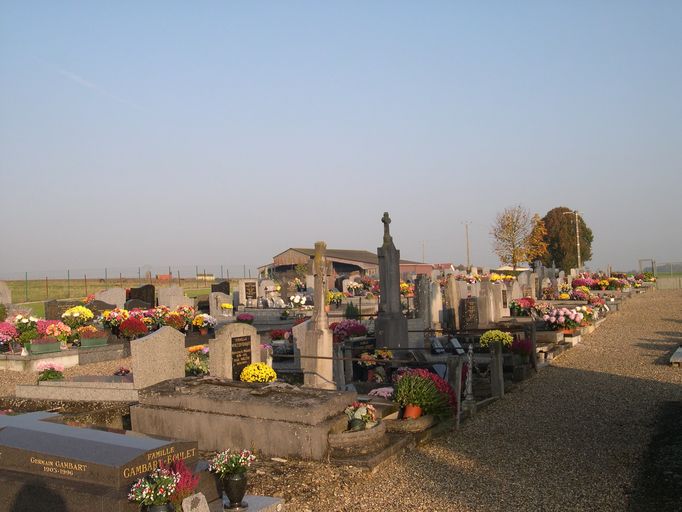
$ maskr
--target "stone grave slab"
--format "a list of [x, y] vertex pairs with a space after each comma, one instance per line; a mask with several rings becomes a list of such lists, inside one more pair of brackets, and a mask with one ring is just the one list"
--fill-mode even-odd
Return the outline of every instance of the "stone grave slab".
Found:
[[130, 299], [125, 302], [124, 307], [127, 310], [140, 309], [144, 310], [149, 309], [152, 307], [150, 303], [137, 299]]
[[194, 299], [185, 296], [183, 288], [177, 285], [171, 285], [171, 286], [159, 288], [158, 295], [158, 301], [159, 305], [164, 305], [173, 310], [182, 305], [190, 306], [194, 307], [195, 303]]
[[183, 459], [191, 470], [200, 472], [200, 488], [212, 501], [218, 497], [210, 476], [204, 474], [205, 463], [199, 462], [197, 442], [191, 441], [177, 441], [146, 436], [124, 431], [111, 431], [69, 426], [58, 422], [59, 415], [47, 411], [11, 416], [0, 416], [0, 452], [3, 456], [0, 471], [0, 510], [24, 511], [61, 510], [76, 512], [97, 510], [116, 511], [136, 510], [137, 506], [130, 504], [127, 499], [128, 487], [138, 478], [158, 466], [159, 462], [169, 463], [176, 459]]
[[309, 388], [300, 388], [282, 383], [250, 384], [211, 377], [199, 379], [177, 379], [164, 382], [140, 391], [140, 404], [130, 407], [133, 430], [154, 435], [167, 435], [172, 431], [175, 437], [197, 439], [200, 450], [240, 449], [246, 446], [256, 446], [266, 456], [295, 457], [305, 459], [322, 460], [328, 453], [328, 435], [334, 426], [347, 421], [343, 409], [357, 397], [355, 393]]

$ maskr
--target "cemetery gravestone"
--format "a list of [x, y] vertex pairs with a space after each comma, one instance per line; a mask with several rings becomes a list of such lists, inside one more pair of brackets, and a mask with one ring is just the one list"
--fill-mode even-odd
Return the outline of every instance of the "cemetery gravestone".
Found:
[[226, 281], [220, 281], [211, 285], [211, 292], [219, 292], [228, 295], [230, 294], [230, 288], [229, 281], [224, 280]]
[[158, 330], [144, 337], [131, 341], [131, 351], [134, 387], [139, 390], [165, 380], [185, 377], [185, 365], [186, 355], [184, 335], [172, 327], [164, 326]]
[[11, 295], [11, 291], [8, 286], [4, 281], [0, 281], [0, 304], [4, 304], [7, 305], [12, 303]]
[[470, 330], [477, 329], [479, 324], [478, 307], [478, 297], [468, 297], [462, 301], [462, 325], [461, 330]]
[[384, 230], [383, 245], [377, 249], [381, 291], [378, 315], [375, 324], [377, 340], [378, 345], [394, 349], [408, 348], [407, 320], [403, 314], [400, 297], [400, 251], [396, 249], [391, 236], [389, 226], [391, 221], [388, 212], [384, 212], [382, 219]]
[[150, 303], [137, 299], [130, 299], [125, 302], [124, 306], [126, 310], [141, 309], [149, 309], [152, 307]]
[[479, 310], [478, 317], [479, 315], [479, 328], [488, 328], [495, 320], [495, 312], [494, 314], [495, 307], [493, 295], [493, 285], [488, 281], [486, 280], [481, 282], [481, 287], [478, 304]]
[[116, 308], [123, 308], [125, 304], [126, 300], [126, 293], [124, 289], [119, 287], [114, 287], [112, 288], [106, 289], [95, 293], [94, 295], [96, 300], [99, 300], [110, 304], [114, 304]]
[[219, 326], [216, 330], [216, 337], [209, 341], [210, 356], [209, 361], [211, 376], [227, 379], [239, 380], [241, 372], [247, 365], [256, 362], [261, 362], [260, 337], [253, 326], [242, 323], [231, 323], [224, 326]]
[[190, 306], [194, 307], [195, 303], [194, 299], [185, 296], [183, 288], [177, 285], [171, 285], [171, 286], [159, 288], [158, 296], [159, 295], [158, 301], [159, 305], [164, 305], [173, 310], [180, 306]]
[[265, 297], [274, 292], [275, 292], [275, 282], [269, 279], [263, 279], [259, 284], [259, 297]]
[[448, 324], [451, 329], [455, 330], [460, 328], [460, 297], [459, 288], [453, 274], [447, 277], [446, 286], [446, 300], [448, 316]]
[[430, 323], [430, 329], [440, 329], [442, 323], [443, 305], [441, 289], [439, 281], [437, 281], [431, 282], [430, 288], [430, 316], [431, 314]]
[[95, 317], [100, 316], [104, 311], [109, 310], [115, 309], [117, 306], [114, 304], [110, 304], [100, 300], [95, 299], [86, 304], [86, 307], [92, 311]]
[[130, 300], [136, 299], [143, 302], [149, 304], [149, 308], [155, 307], [156, 303], [155, 291], [155, 287], [151, 284], [147, 284], [137, 288], [131, 288], [128, 298]]
[[62, 320], [62, 314], [72, 307], [79, 306], [83, 306], [83, 302], [79, 300], [52, 300], [44, 302], [45, 314], [45, 320]]
[[222, 317], [232, 316], [232, 309], [225, 309], [221, 308], [221, 304], [226, 304], [224, 303], [232, 304], [232, 297], [224, 293], [220, 292], [213, 292], [209, 294], [209, 314], [218, 320]]

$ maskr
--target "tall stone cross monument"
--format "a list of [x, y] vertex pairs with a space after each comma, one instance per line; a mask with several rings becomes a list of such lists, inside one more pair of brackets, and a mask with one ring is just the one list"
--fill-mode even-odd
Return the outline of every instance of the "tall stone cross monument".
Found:
[[408, 349], [408, 343], [407, 320], [402, 312], [400, 297], [400, 252], [395, 247], [390, 232], [390, 218], [388, 212], [385, 212], [382, 218], [384, 228], [383, 245], [377, 249], [380, 284], [380, 295], [379, 310], [375, 325], [376, 334], [378, 347], [387, 347], [393, 349]]
[[[308, 323], [304, 342], [301, 347], [301, 356], [308, 356], [300, 358], [304, 376], [304, 386], [326, 389], [336, 389], [336, 385], [333, 379], [333, 336], [327, 325], [327, 314], [325, 309], [327, 288], [327, 264], [325, 256], [326, 246], [325, 242], [316, 242], [315, 246], [314, 267], [314, 310], [312, 318]], [[323, 357], [327, 359], [315, 359], [311, 357]]]

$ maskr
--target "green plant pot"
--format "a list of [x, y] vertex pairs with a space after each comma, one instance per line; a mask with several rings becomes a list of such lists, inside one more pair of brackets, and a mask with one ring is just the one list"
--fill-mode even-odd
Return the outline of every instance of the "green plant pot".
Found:
[[42, 344], [35, 344], [33, 343], [27, 344], [27, 348], [31, 354], [38, 354], [53, 353], [60, 352], [61, 348], [60, 349], [61, 345], [58, 341], [54, 343]]
[[105, 337], [101, 338], [96, 338], [84, 339], [86, 338], [81, 339], [81, 348], [87, 348], [105, 346], [109, 340]]
[[365, 422], [361, 419], [357, 419], [357, 418], [349, 421], [349, 430], [352, 431], [357, 431], [364, 430], [365, 428]]

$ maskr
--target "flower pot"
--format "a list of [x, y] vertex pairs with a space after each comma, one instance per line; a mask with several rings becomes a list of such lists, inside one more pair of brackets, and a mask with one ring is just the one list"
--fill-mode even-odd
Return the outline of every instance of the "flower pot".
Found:
[[419, 405], [410, 404], [405, 407], [403, 414], [403, 419], [415, 419], [419, 418], [422, 414], [422, 409]]
[[148, 505], [142, 509], [143, 511], [148, 512], [174, 512], [174, 508], [172, 504], [165, 504], [161, 505]]
[[352, 419], [348, 422], [348, 430], [353, 431], [357, 431], [364, 430], [365, 428], [365, 423], [362, 419], [356, 418]]
[[164, 504], [160, 505], [148, 505], [143, 509], [147, 512], [170, 512], [174, 511], [174, 507], [170, 504]]
[[208, 328], [201, 328], [199, 329], [200, 335], [207, 335], [208, 333]]
[[[52, 343], [42, 344], [37, 344], [33, 343], [29, 344], [29, 350], [31, 354], [42, 354], [49, 353], [60, 352], [61, 348], [60, 342], [56, 342]], [[24, 355], [23, 350], [22, 351], [22, 355]], [[26, 349], [26, 347], [23, 348]]]
[[107, 338], [106, 337], [102, 338], [90, 338], [88, 339], [84, 338], [80, 340], [81, 348], [87, 348], [103, 346], [107, 344]]
[[219, 480], [223, 491], [227, 496], [230, 504], [223, 509], [227, 510], [240, 510], [248, 507], [248, 504], [242, 501], [246, 493], [247, 481], [247, 477], [246, 473], [237, 473], [233, 474], [229, 474]]
[[[29, 353], [26, 346], [22, 344], [21, 351], [20, 355], [23, 356], [28, 356], [29, 354]], [[26, 345], [29, 345], [30, 347], [30, 343]]]

